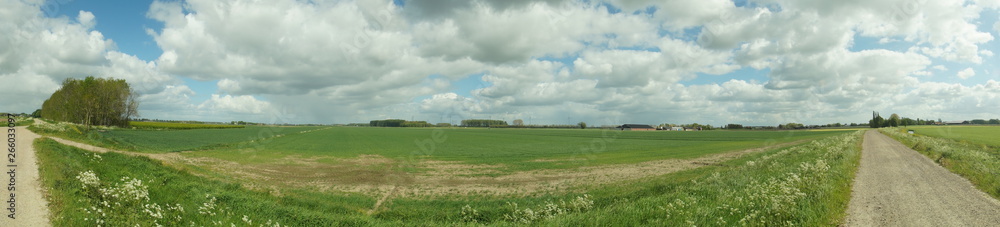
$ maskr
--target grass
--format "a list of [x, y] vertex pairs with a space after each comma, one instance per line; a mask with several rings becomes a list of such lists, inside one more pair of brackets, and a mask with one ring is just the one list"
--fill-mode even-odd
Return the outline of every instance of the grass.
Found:
[[[279, 197], [267, 189], [247, 189], [235, 178], [198, 176], [147, 158], [112, 153], [98, 154], [62, 145], [48, 139], [36, 141], [43, 182], [49, 190], [54, 226], [90, 226], [96, 224], [99, 212], [111, 217], [100, 219], [107, 225], [195, 225], [200, 226], [247, 225], [243, 215], [255, 225], [270, 221], [293, 226], [498, 225], [556, 225], [563, 226], [596, 225], [737, 225], [741, 222], [751, 226], [794, 225], [837, 225], [843, 217], [850, 194], [850, 183], [857, 166], [860, 149], [860, 133], [788, 131], [630, 132], [593, 130], [483, 129], [437, 129], [339, 128], [335, 127], [283, 132], [248, 140], [215, 141], [210, 149], [186, 154], [215, 156], [252, 163], [267, 162], [267, 157], [306, 156], [351, 157], [364, 154], [377, 154], [389, 157], [403, 157], [414, 154], [469, 163], [497, 163], [522, 169], [626, 163], [667, 158], [685, 158], [805, 139], [818, 140], [793, 147], [756, 153], [715, 165], [604, 186], [583, 186], [582, 190], [525, 196], [452, 195], [437, 197], [392, 197], [376, 210], [371, 210], [379, 197], [347, 192], [281, 188]], [[196, 137], [229, 138], [221, 132], [240, 134], [247, 129], [142, 130], [106, 130], [105, 138], [134, 138], [136, 144], [154, 151], [165, 150], [149, 144], [177, 147], [165, 142], [140, 142], [160, 136], [192, 139]], [[518, 164], [540, 158], [569, 158], [584, 157], [586, 162], [565, 162], [561, 164]], [[100, 180], [89, 184], [90, 173]], [[134, 195], [130, 197], [109, 196], [115, 194]], [[185, 132], [178, 134], [159, 134], [165, 132]], [[120, 198], [141, 198], [133, 201]]]
[[[346, 195], [333, 195], [308, 192], [289, 192], [286, 196], [276, 197], [266, 193], [247, 190], [236, 184], [209, 180], [167, 167], [150, 159], [114, 153], [99, 154], [63, 145], [50, 139], [42, 139], [35, 141], [43, 183], [48, 189], [53, 226], [94, 226], [102, 222], [106, 226], [129, 226], [137, 224], [148, 225], [159, 224], [175, 226], [184, 225], [213, 226], [234, 224], [245, 226], [244, 215], [254, 223], [263, 224], [268, 222], [291, 226], [369, 225], [373, 219], [365, 217], [357, 211], [374, 202], [369, 198]], [[89, 172], [99, 179], [99, 183], [88, 187], [77, 177]], [[141, 180], [140, 184], [130, 183], [122, 178]], [[110, 191], [114, 193], [101, 193], [101, 189]], [[124, 196], [105, 196], [116, 193]], [[150, 215], [150, 211], [162, 216]]]
[[1000, 148], [1000, 126], [913, 126], [902, 129], [907, 130], [914, 130], [916, 134], [949, 139], [957, 141], [965, 141], [973, 143], [986, 145], [998, 148]]
[[143, 129], [214, 129], [237, 128], [243, 128], [246, 126], [240, 125], [211, 124], [196, 124], [186, 123], [164, 122], [145, 122], [131, 121], [130, 124], [131, 127]]
[[[1000, 134], [1000, 127], [964, 126], [966, 127], [947, 127], [940, 131], [916, 129], [917, 135], [911, 135], [905, 132], [903, 128], [885, 128], [880, 130], [885, 134], [916, 150], [947, 169], [968, 179], [979, 189], [1000, 200], [1000, 159], [1000, 149], [996, 145], [996, 136]], [[994, 136], [992, 140], [984, 138]]]
[[[14, 117], [13, 119], [16, 127], [17, 126], [28, 126], [34, 123], [35, 119], [36, 118], [26, 117]], [[7, 126], [9, 122], [7, 121], [9, 120], [7, 114], [3, 115], [4, 121], [4, 126]]]
[[643, 181], [597, 189], [590, 192], [596, 199], [594, 211], [563, 216], [547, 221], [546, 225], [570, 226], [591, 225], [598, 223], [613, 223], [626, 226], [676, 226], [680, 225], [705, 226], [834, 226], [842, 223], [850, 196], [851, 183], [860, 159], [861, 133], [852, 133], [824, 139], [786, 149], [771, 151], [729, 161], [720, 166], [711, 166], [658, 177]]
[[[168, 167], [150, 159], [114, 153], [98, 154], [62, 145], [47, 138], [36, 141], [44, 186], [49, 188], [53, 226], [91, 226], [102, 220], [105, 225], [219, 225], [247, 225], [247, 221], [260, 224], [270, 222], [293, 226], [367, 225], [386, 226], [409, 225], [464, 225], [473, 224], [504, 225], [523, 224], [573, 226], [615, 223], [621, 225], [735, 225], [742, 223], [753, 226], [796, 225], [837, 225], [843, 217], [850, 194], [850, 183], [857, 165], [860, 148], [860, 133], [833, 137], [787, 149], [769, 151], [730, 161], [718, 166], [712, 166], [655, 177], [631, 183], [593, 188], [588, 195], [569, 194], [521, 198], [496, 198], [456, 197], [427, 200], [416, 198], [397, 198], [389, 202], [379, 211], [367, 213], [375, 199], [347, 193], [320, 193], [305, 191], [286, 191], [281, 197], [243, 188], [236, 184], [210, 180]], [[99, 192], [101, 188], [124, 195], [140, 195], [138, 200], [113, 198]], [[88, 172], [99, 178], [98, 183], [88, 186], [86, 179]], [[108, 215], [98, 220], [99, 212]], [[139, 179], [142, 183], [136, 185], [132, 179]]]
[[[828, 132], [796, 131], [751, 131], [647, 132], [604, 130], [556, 129], [435, 129], [365, 128], [334, 127], [330, 129], [301, 134], [291, 134], [284, 137], [244, 145], [185, 154], [197, 157], [209, 157], [249, 164], [265, 163], [288, 156], [349, 158], [361, 155], [378, 155], [398, 160], [406, 159], [414, 156], [444, 161], [455, 161], [472, 164], [504, 165], [507, 170], [564, 169], [585, 166], [630, 163], [673, 158], [693, 158], [705, 155], [764, 146], [807, 139], [812, 139], [846, 133], [842, 131]], [[535, 162], [540, 159], [557, 160], [553, 162]]]
[[107, 127], [97, 127], [93, 130], [88, 131], [81, 125], [62, 122], [57, 123], [44, 121], [32, 126], [30, 130], [43, 135], [56, 136], [93, 145], [122, 150], [153, 153], [160, 153], [195, 150], [201, 150], [235, 145], [242, 142], [265, 139], [312, 130], [320, 129], [323, 127], [285, 127], [251, 126], [243, 128], [208, 129], [164, 130], [148, 130], [126, 129]]

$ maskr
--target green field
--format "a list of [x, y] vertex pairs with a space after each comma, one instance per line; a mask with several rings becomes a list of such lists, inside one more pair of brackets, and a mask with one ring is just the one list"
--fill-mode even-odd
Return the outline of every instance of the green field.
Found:
[[[419, 129], [334, 127], [293, 129], [265, 139], [236, 139], [213, 142], [207, 150], [179, 153], [187, 158], [179, 164], [120, 154], [96, 154], [45, 140], [36, 141], [44, 184], [50, 189], [54, 226], [123, 225], [256, 225], [274, 222], [290, 226], [509, 225], [579, 226], [584, 225], [743, 225], [757, 226], [788, 225], [798, 226], [839, 225], [850, 195], [850, 186], [860, 153], [860, 133], [838, 132], [782, 131], [634, 132], [590, 130], [483, 129]], [[485, 180], [500, 179], [506, 175], [534, 171], [582, 172], [582, 167], [614, 166], [645, 161], [696, 158], [712, 154], [778, 144], [775, 148], [675, 172], [636, 172], [646, 177], [609, 184], [576, 186], [529, 196], [443, 193], [435, 197], [407, 196], [403, 193], [372, 194], [280, 184], [277, 180], [295, 181], [297, 176], [324, 184], [323, 175], [368, 176], [373, 172], [390, 171], [415, 154], [425, 160], [440, 160], [472, 167], [495, 166], [499, 176], [485, 176]], [[245, 135], [247, 129], [182, 129], [180, 134], [161, 134], [169, 131], [111, 129], [101, 135], [112, 140], [130, 140], [152, 153], [162, 153], [183, 146], [164, 141], [153, 147], [141, 141], [165, 136], [184, 141], [198, 137], [229, 138], [225, 134]], [[433, 172], [433, 164], [403, 178], [360, 177], [361, 185], [393, 185], [410, 188], [453, 184], [447, 179], [434, 183], [420, 182], [420, 175]], [[304, 166], [309, 167], [282, 180], [271, 177]], [[355, 161], [372, 159], [372, 155], [386, 158], [375, 165]], [[379, 181], [386, 179], [416, 180], [410, 185]], [[138, 200], [123, 199], [108, 194], [140, 195]], [[490, 182], [478, 182], [467, 187], [490, 187]], [[224, 167], [259, 171], [219, 171]], [[794, 146], [782, 143], [803, 140], [808, 142]], [[540, 159], [557, 161], [531, 164]], [[532, 183], [515, 183], [515, 188]], [[533, 179], [553, 182], [561, 179]]]
[[235, 128], [243, 128], [246, 126], [238, 125], [212, 124], [197, 124], [187, 123], [165, 122], [147, 122], [131, 121], [130, 124], [131, 127], [145, 129], [212, 129]]
[[[463, 129], [335, 127], [309, 133], [288, 135], [274, 140], [260, 141], [240, 147], [232, 147], [185, 154], [194, 157], [209, 157], [249, 164], [267, 162], [292, 155], [308, 158], [324, 157], [339, 158], [349, 158], [361, 155], [377, 155], [392, 159], [401, 160], [415, 156], [443, 161], [454, 161], [472, 164], [504, 164], [511, 170], [521, 170], [551, 168], [571, 168], [583, 165], [597, 165], [630, 163], [673, 158], [690, 158], [716, 153], [836, 135], [846, 132], [782, 131], [716, 131], [682, 132], [655, 131], [651, 132], [600, 130], [560, 129]], [[531, 162], [540, 159], [566, 161], [542, 162]]]
[[912, 126], [903, 129], [910, 129], [914, 130], [916, 134], [949, 139], [987, 145], [995, 147], [1000, 147], [1000, 126]]
[[122, 150], [155, 153], [199, 150], [237, 145], [244, 142], [269, 139], [289, 134], [320, 129], [324, 127], [289, 127], [267, 126], [252, 126], [236, 128], [168, 130], [164, 129], [153, 130], [141, 129], [128, 129], [101, 127], [88, 131], [81, 125], [65, 123], [55, 123], [39, 120], [39, 124], [34, 124], [31, 128], [34, 132], [46, 135], [57, 136], [98, 146]]

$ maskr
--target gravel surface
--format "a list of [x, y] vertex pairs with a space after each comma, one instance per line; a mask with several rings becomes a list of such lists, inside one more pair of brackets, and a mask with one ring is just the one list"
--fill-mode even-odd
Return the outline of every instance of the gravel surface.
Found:
[[849, 203], [846, 226], [1000, 226], [1000, 202], [975, 188], [969, 181], [945, 169], [924, 156], [893, 139], [874, 130], [870, 130], [865, 134], [861, 161], [852, 190], [852, 198]]
[[[3, 207], [3, 216], [0, 222], [0, 226], [51, 226], [49, 222], [49, 213], [47, 205], [47, 201], [43, 197], [44, 191], [40, 181], [38, 167], [33, 142], [39, 136], [23, 127], [15, 127], [15, 134], [16, 144], [15, 159], [16, 168], [15, 175], [15, 207], [15, 219], [8, 218], [10, 203], [6, 202], [10, 199], [10, 192], [7, 187], [3, 187], [2, 200], [5, 201]], [[7, 166], [9, 164], [9, 156], [5, 155], [3, 172], [7, 173], [11, 168]], [[9, 186], [10, 174], [4, 174], [4, 185]], [[8, 151], [6, 142], [4, 151]]]

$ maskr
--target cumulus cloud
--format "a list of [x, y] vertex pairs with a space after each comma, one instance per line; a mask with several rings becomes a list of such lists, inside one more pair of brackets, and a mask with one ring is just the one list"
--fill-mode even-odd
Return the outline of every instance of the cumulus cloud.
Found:
[[971, 68], [967, 68], [957, 73], [957, 77], [961, 78], [962, 79], [967, 79], [972, 77], [976, 75], [976, 72]]
[[213, 94], [210, 99], [199, 105], [198, 108], [206, 110], [217, 111], [222, 111], [232, 113], [259, 114], [272, 109], [269, 102], [259, 100], [254, 97], [247, 95], [238, 96]]
[[999, 34], [1000, 34], [1000, 21], [997, 22], [993, 24], [995, 25], [993, 27], [996, 33]]
[[[331, 1], [186, 0], [153, 2], [145, 16], [164, 24], [163, 28], [146, 30], [163, 54], [149, 62], [130, 55], [94, 29], [101, 16], [83, 10], [71, 18], [45, 18], [35, 4], [13, 2], [0, 11], [0, 30], [9, 35], [0, 42], [0, 78], [22, 81], [23, 86], [0, 92], [4, 97], [43, 96], [57, 88], [59, 80], [89, 74], [125, 78], [142, 94], [143, 108], [154, 116], [170, 116], [169, 109], [185, 118], [204, 116], [221, 120], [298, 113], [296, 121], [330, 123], [364, 122], [380, 118], [418, 118], [431, 121], [461, 118], [531, 119], [544, 124], [586, 122], [597, 124], [687, 122], [766, 124], [794, 122], [817, 123], [860, 121], [873, 109], [932, 115], [945, 111], [956, 117], [981, 117], [998, 112], [987, 107], [996, 103], [996, 81], [975, 85], [927, 81], [957, 65], [968, 68], [958, 72], [956, 79], [970, 79], [997, 50], [989, 49], [995, 33], [980, 30], [980, 15], [1000, 9], [998, 0], [839, 1], [762, 0], [739, 6], [728, 0], [686, 1], [614, 0], [605, 2], [556, 0], [405, 1], [401, 6], [385, 0]], [[180, 78], [208, 81], [219, 87], [207, 100], [192, 101], [198, 94]], [[19, 108], [27, 109], [42, 102], [36, 98]], [[1000, 34], [1000, 22], [991, 27]], [[961, 113], [950, 110], [964, 104]], [[858, 42], [859, 38], [878, 42]]]

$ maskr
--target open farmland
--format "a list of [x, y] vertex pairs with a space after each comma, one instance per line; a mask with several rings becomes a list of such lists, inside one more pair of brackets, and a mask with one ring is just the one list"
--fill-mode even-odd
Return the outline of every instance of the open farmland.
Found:
[[87, 132], [84, 127], [76, 124], [60, 123], [53, 123], [39, 120], [31, 129], [40, 134], [58, 136], [94, 145], [123, 150], [156, 153], [197, 150], [235, 145], [239, 143], [270, 138], [288, 134], [320, 129], [324, 127], [284, 127], [250, 126], [238, 128], [170, 130], [166, 129], [139, 129], [101, 128]]
[[137, 121], [133, 121], [129, 123], [131, 127], [144, 129], [211, 129], [234, 128], [243, 128], [246, 126], [238, 125], [216, 124], [198, 124], [188, 123], [166, 122], [153, 122]]
[[[793, 131], [637, 132], [586, 130], [511, 130], [459, 129], [438, 131], [431, 129], [343, 128], [334, 127], [251, 142], [240, 148], [229, 146], [214, 150], [144, 155], [161, 161], [115, 153], [97, 154], [49, 141], [38, 141], [43, 164], [55, 168], [44, 171], [44, 179], [62, 205], [54, 211], [58, 223], [97, 223], [94, 218], [106, 213], [112, 218], [99, 218], [104, 222], [130, 225], [140, 223], [258, 223], [277, 222], [283, 225], [397, 225], [514, 224], [579, 225], [609, 223], [636, 225], [690, 223], [701, 225], [780, 223], [796, 225], [824, 225], [840, 222], [849, 194], [849, 183], [858, 160], [860, 138], [858, 133]], [[565, 173], [584, 172], [606, 167], [626, 168], [631, 164], [655, 165], [659, 162], [680, 163], [706, 162], [666, 171], [633, 172], [642, 178], [622, 178], [614, 184], [592, 184], [574, 185], [540, 193], [458, 193], [446, 190], [431, 194], [405, 193], [410, 188], [441, 185], [454, 186], [468, 172], [444, 172], [458, 177], [427, 180], [426, 176], [440, 174], [447, 169], [469, 168], [491, 174], [481, 179], [503, 182], [506, 176], [528, 173], [539, 173], [507, 183], [519, 187], [578, 176]], [[447, 135], [410, 170], [398, 171], [423, 138], [440, 138]], [[393, 190], [367, 193], [317, 185], [385, 185]], [[574, 158], [574, 149], [587, 149], [588, 142], [610, 136], [605, 150]], [[103, 195], [127, 188], [144, 198], [135, 202]], [[478, 150], [472, 149], [511, 143], [530, 144], [509, 149]], [[505, 187], [480, 182], [459, 185], [472, 188]], [[100, 210], [88, 208], [105, 202], [117, 204]], [[338, 181], [334, 175], [353, 176], [353, 181]], [[704, 158], [734, 153], [739, 155], [715, 159]], [[529, 163], [558, 163], [568, 159], [563, 165], [541, 165]], [[130, 213], [135, 209], [146, 209], [149, 213]], [[674, 154], [654, 155], [647, 150]], [[743, 150], [770, 145], [768, 149]], [[282, 180], [306, 185], [285, 184]], [[799, 146], [788, 141], [801, 141]]]
[[1000, 126], [912, 126], [904, 129], [914, 129], [916, 134], [949, 139], [960, 141], [964, 141], [996, 147], [1000, 147]]
[[606, 130], [534, 129], [441, 129], [419, 128], [411, 129], [389, 128], [358, 128], [337, 127], [263, 141], [241, 148], [225, 148], [184, 154], [193, 157], [209, 157], [249, 164], [267, 162], [284, 157], [293, 156], [305, 158], [355, 158], [361, 156], [376, 156], [400, 160], [416, 156], [440, 161], [492, 165], [502, 164], [513, 170], [523, 170], [547, 168], [569, 168], [590, 165], [618, 164], [675, 158], [692, 158], [712, 154], [816, 138], [845, 133], [840, 132], [784, 131], [760, 131], [642, 132]]
[[731, 152], [763, 147], [772, 148], [788, 146], [793, 142], [841, 134], [846, 132], [768, 131], [640, 132], [607, 130], [535, 129], [460, 129], [335, 127], [310, 132], [222, 147], [218, 149], [179, 153], [176, 159], [207, 174], [224, 173], [246, 182], [255, 182], [259, 187], [280, 185], [328, 191], [346, 191], [377, 195], [393, 192], [417, 196], [434, 196], [458, 194], [504, 195], [552, 193], [597, 184], [607, 184], [714, 164], [740, 155]]

